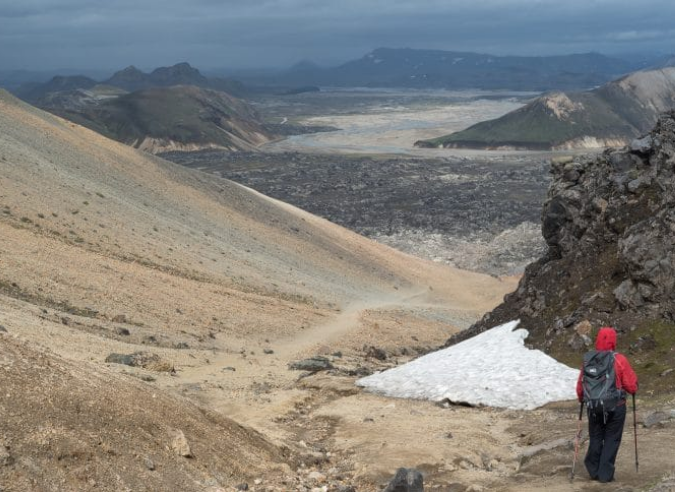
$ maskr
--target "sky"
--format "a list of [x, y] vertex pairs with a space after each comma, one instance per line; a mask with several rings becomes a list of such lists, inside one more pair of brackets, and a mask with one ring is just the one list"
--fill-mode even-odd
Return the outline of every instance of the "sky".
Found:
[[48, 70], [63, 68], [117, 69], [133, 64], [141, 68], [151, 68], [186, 61], [202, 69], [284, 67], [306, 59], [323, 65], [334, 65], [360, 57], [378, 47], [402, 47], [526, 55], [564, 54], [594, 51], [609, 54], [658, 52], [663, 54], [675, 52], [675, 2], [670, 0], [222, 0], [0, 0], [0, 71], [21, 69]]

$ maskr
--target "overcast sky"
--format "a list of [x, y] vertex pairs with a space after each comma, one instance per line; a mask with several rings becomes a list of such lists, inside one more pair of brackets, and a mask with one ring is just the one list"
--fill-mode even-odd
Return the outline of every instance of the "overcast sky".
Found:
[[494, 54], [543, 55], [593, 51], [615, 53], [656, 51], [666, 53], [675, 52], [675, 0], [0, 0], [0, 70], [19, 69], [91, 68], [116, 69], [132, 64], [145, 69], [186, 60], [199, 68], [287, 66], [306, 58], [322, 64], [333, 64], [359, 57], [377, 47], [406, 47], [488, 52]]

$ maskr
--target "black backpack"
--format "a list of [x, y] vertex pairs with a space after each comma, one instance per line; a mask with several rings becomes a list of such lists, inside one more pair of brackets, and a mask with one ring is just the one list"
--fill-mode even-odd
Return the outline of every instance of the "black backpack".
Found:
[[590, 351], [584, 355], [582, 387], [583, 385], [584, 402], [587, 406], [589, 414], [600, 414], [604, 415], [608, 412], [614, 411], [617, 405], [624, 397], [624, 393], [616, 387], [615, 355], [613, 351]]

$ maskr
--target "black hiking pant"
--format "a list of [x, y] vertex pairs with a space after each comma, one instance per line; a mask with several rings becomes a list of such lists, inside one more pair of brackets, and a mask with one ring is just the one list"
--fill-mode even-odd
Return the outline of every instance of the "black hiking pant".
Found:
[[607, 413], [603, 416], [603, 412], [595, 413], [589, 410], [589, 447], [584, 462], [591, 479], [603, 482], [611, 482], [614, 478], [615, 462], [622, 437], [626, 413], [626, 405], [624, 401], [612, 411]]

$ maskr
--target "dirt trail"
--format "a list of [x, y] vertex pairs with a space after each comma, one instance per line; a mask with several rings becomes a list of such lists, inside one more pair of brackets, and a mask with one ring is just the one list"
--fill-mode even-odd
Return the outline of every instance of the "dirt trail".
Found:
[[317, 325], [306, 330], [294, 337], [275, 346], [275, 352], [281, 359], [290, 359], [310, 352], [314, 348], [320, 345], [332, 346], [361, 327], [361, 317], [366, 311], [375, 310], [399, 309], [406, 306], [419, 306], [412, 301], [422, 295], [422, 291], [403, 293], [399, 295], [379, 296], [352, 302], [345, 306], [336, 316], [325, 323]]

